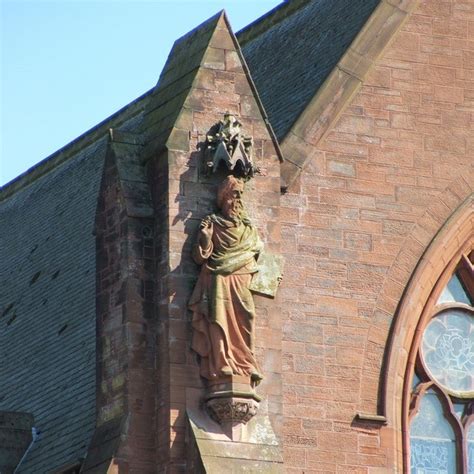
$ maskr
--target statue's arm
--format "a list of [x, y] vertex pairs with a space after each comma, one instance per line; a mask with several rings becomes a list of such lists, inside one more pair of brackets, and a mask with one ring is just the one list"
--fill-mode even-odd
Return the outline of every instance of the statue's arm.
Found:
[[211, 255], [213, 251], [212, 235], [213, 233], [213, 223], [206, 217], [201, 223], [196, 244], [194, 245], [193, 252], [193, 257], [196, 263], [200, 265], [204, 263]]

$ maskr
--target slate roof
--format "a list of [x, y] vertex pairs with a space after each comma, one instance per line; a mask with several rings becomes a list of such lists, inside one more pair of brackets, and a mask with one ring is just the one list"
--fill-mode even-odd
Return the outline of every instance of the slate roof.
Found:
[[1, 410], [33, 412], [36, 428], [41, 432], [19, 472], [46, 472], [48, 468], [57, 467], [67, 461], [83, 457], [94, 427], [95, 415], [95, 243], [92, 233], [99, 178], [102, 160], [94, 157], [105, 154], [103, 140], [37, 181], [35, 185], [21, 190], [0, 207], [2, 263], [0, 281], [1, 300], [10, 310], [0, 318], [0, 350]]
[[[93, 232], [96, 204], [109, 126], [137, 133], [141, 126], [143, 109], [152, 94], [149, 92], [7, 186], [0, 193], [0, 410], [33, 412], [36, 428], [41, 432], [18, 471], [23, 474], [48, 472], [84, 456], [94, 429], [95, 417], [95, 243]], [[338, 61], [377, 4], [379, 0], [294, 0], [280, 6], [239, 33], [242, 49], [258, 91], [277, 136], [281, 140]], [[162, 75], [162, 87], [166, 88], [171, 66]]]
[[[283, 139], [311, 99], [340, 59], [377, 5], [380, 0], [313, 0], [309, 1], [293, 0], [276, 9], [237, 33], [241, 48], [272, 126], [279, 141]], [[295, 4], [302, 4], [301, 8], [295, 9]], [[269, 28], [265, 30], [266, 24], [271, 24]]]
[[[104, 132], [101, 137], [65, 159], [48, 172], [40, 175], [28, 183], [28, 175], [22, 178], [26, 184], [0, 203], [0, 410], [33, 413], [35, 427], [40, 433], [17, 472], [22, 473], [44, 473], [84, 457], [95, 426], [96, 354], [95, 329], [95, 239], [93, 232], [97, 199], [108, 136]], [[121, 128], [135, 128], [140, 116], [128, 120]]]

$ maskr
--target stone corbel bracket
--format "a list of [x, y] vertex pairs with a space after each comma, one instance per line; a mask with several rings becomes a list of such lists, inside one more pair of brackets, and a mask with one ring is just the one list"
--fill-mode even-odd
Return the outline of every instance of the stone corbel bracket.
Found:
[[248, 423], [257, 413], [261, 398], [254, 391], [254, 383], [249, 383], [248, 377], [233, 375], [218, 379], [208, 383], [208, 389], [203, 401], [206, 411], [213, 420], [220, 424], [224, 432], [233, 440], [239, 430], [240, 431], [239, 425]]
[[211, 418], [218, 422], [220, 425], [244, 423], [245, 424], [256, 415], [259, 404], [256, 397], [240, 397], [235, 394], [225, 397], [221, 397], [209, 398], [206, 402], [206, 406]]

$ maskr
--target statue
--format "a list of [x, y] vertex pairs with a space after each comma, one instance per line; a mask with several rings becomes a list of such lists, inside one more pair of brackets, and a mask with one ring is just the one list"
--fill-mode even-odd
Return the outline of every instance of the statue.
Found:
[[210, 215], [202, 220], [193, 256], [196, 262], [202, 266], [200, 274], [189, 303], [189, 306], [193, 313], [193, 334], [192, 349], [200, 355], [200, 376], [212, 381], [227, 376], [237, 375], [249, 376], [253, 383], [257, 384], [263, 379], [254, 355], [255, 323], [255, 308], [250, 286], [253, 276], [257, 271], [256, 260], [264, 247], [256, 231], [246, 216], [241, 199], [244, 187], [243, 181], [230, 175], [218, 187], [217, 198], [219, 213]]

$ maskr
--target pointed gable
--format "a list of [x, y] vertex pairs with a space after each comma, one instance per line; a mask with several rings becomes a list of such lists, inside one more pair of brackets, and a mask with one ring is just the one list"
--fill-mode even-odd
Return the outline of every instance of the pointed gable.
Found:
[[[259, 233], [269, 252], [278, 252], [280, 245], [279, 208], [280, 190], [280, 152], [237, 42], [223, 12], [176, 42], [150, 103], [147, 113], [145, 135], [146, 146], [144, 158], [147, 162], [155, 207], [155, 221], [162, 240], [155, 251], [160, 274], [155, 297], [160, 303], [160, 319], [158, 323], [157, 358], [159, 399], [170, 402], [170, 409], [159, 411], [157, 425], [163, 430], [157, 437], [157, 451], [170, 458], [171, 471], [190, 455], [184, 425], [176, 426], [176, 416], [181, 424], [203, 394], [199, 391], [202, 384], [190, 344], [188, 321], [184, 318], [197, 272], [191, 253], [194, 239], [202, 218], [215, 212], [216, 187], [227, 172], [220, 169], [213, 176], [205, 172], [203, 148], [208, 134], [223, 119], [226, 112], [236, 116], [242, 125], [242, 134], [253, 137], [253, 162], [263, 171], [247, 183], [245, 200], [250, 218], [259, 225]], [[259, 327], [260, 337], [257, 343], [262, 366], [268, 368], [266, 375], [271, 382], [259, 392], [269, 400], [268, 416], [278, 416], [281, 404], [280, 337], [275, 336], [282, 326], [279, 313], [273, 317], [273, 326]], [[267, 467], [274, 462], [281, 463], [281, 456], [266, 444], [253, 444], [251, 460], [242, 460], [239, 443], [229, 445], [219, 440], [206, 440], [218, 456], [203, 454], [203, 465], [210, 466], [216, 459], [230, 471], [236, 472], [256, 464]], [[255, 302], [260, 308], [260, 314], [267, 314], [262, 302]], [[173, 398], [176, 393], [186, 394], [186, 400]], [[171, 441], [174, 449], [169, 451]]]
[[[146, 160], [151, 150], [156, 154], [166, 143], [179, 116], [185, 123], [185, 127], [191, 123], [190, 111], [194, 109], [202, 109], [211, 104], [222, 113], [229, 110], [240, 116], [257, 116], [263, 119], [281, 160], [281, 156], [275, 136], [272, 130], [239, 46], [223, 10], [175, 42], [162, 73], [148, 104], [144, 127], [144, 138], [147, 143]], [[232, 87], [225, 90], [218, 89], [226, 82], [225, 73], [233, 74]], [[190, 96], [191, 88], [203, 90]], [[198, 105], [199, 96], [203, 97], [203, 102]], [[215, 77], [218, 72], [221, 77]], [[238, 96], [243, 97], [240, 102]], [[175, 132], [175, 136], [180, 134]]]
[[202, 61], [210, 40], [221, 14], [217, 14], [175, 42], [156, 86], [150, 98], [146, 111], [144, 127], [144, 137], [148, 144], [148, 149], [152, 148], [156, 151], [163, 147], [177, 118], [181, 111], [182, 107], [192, 85]]

